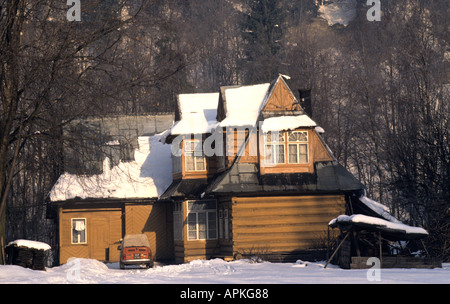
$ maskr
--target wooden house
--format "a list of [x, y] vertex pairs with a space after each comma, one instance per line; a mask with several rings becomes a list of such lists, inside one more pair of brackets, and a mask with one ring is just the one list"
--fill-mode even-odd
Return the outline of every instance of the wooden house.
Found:
[[300, 259], [325, 259], [327, 255], [327, 241], [329, 221], [342, 215], [352, 215], [356, 211], [369, 212], [365, 204], [359, 198], [364, 197], [365, 187], [337, 161], [321, 136], [322, 130], [303, 109], [302, 101], [297, 99], [281, 75], [272, 82], [254, 85], [221, 87], [219, 93], [179, 94], [174, 123], [163, 134], [138, 138], [139, 143], [132, 162], [119, 162], [113, 167], [105, 158], [102, 174], [92, 176], [64, 174], [52, 190], [51, 197], [59, 209], [60, 262], [64, 263], [71, 257], [82, 257], [114, 262], [119, 259], [118, 242], [127, 233], [145, 233], [148, 237], [156, 260], [174, 260], [178, 263], [220, 257], [228, 260], [255, 255], [274, 261], [286, 261]]
[[[263, 254], [278, 260], [310, 254], [312, 249], [324, 249], [328, 222], [333, 218], [346, 212], [347, 204], [351, 196], [359, 196], [364, 189], [363, 185], [338, 163], [324, 142], [315, 123], [303, 110], [299, 102], [281, 76], [272, 82], [258, 85], [222, 87], [217, 100], [215, 95], [210, 104], [218, 103], [216, 121], [210, 119], [205, 126], [215, 126], [214, 135], [211, 128], [184, 129], [183, 133], [177, 132], [179, 124], [187, 125], [192, 116], [182, 111], [188, 107], [182, 101], [196, 103], [194, 94], [190, 100], [179, 101], [180, 119], [174, 126], [166, 141], [171, 144], [176, 138], [181, 150], [187, 146], [181, 157], [181, 173], [174, 173], [173, 182], [161, 198], [174, 201], [174, 239], [175, 257], [178, 262], [184, 262], [200, 258], [219, 257], [230, 259], [251, 254]], [[191, 147], [193, 141], [199, 147], [197, 156], [192, 158], [186, 153], [193, 153], [196, 149]], [[209, 146], [214, 146], [215, 154], [209, 156], [206, 150]], [[215, 145], [211, 145], [206, 140], [215, 136]], [[194, 161], [204, 165], [197, 167], [189, 163]]]

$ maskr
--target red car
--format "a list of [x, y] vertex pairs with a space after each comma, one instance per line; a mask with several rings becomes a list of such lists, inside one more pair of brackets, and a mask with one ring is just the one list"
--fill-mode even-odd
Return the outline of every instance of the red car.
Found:
[[124, 238], [120, 247], [120, 268], [124, 269], [126, 265], [144, 265], [148, 268], [153, 267], [153, 258], [152, 253], [148, 239], [145, 234], [127, 234]]

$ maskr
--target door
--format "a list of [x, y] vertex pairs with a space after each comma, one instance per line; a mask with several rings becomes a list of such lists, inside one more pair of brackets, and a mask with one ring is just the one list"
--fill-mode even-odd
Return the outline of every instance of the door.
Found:
[[90, 246], [90, 257], [101, 261], [114, 262], [118, 262], [119, 258], [120, 252], [117, 248], [120, 243], [121, 235], [122, 237], [121, 215], [121, 211], [110, 211], [108, 212], [100, 212], [95, 216], [92, 217], [90, 235], [91, 239]]

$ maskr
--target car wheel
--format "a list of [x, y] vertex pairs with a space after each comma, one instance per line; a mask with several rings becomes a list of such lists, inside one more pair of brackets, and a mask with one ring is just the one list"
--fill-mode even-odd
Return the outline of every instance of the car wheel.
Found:
[[120, 263], [120, 269], [125, 269], [125, 265], [121, 262]]

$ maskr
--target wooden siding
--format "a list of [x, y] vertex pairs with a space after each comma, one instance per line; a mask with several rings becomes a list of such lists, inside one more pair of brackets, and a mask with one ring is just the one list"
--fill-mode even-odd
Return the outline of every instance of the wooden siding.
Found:
[[296, 111], [300, 110], [299, 105], [295, 102], [296, 100], [289, 88], [287, 86], [282, 78], [279, 79], [268, 101], [263, 110], [264, 111]]
[[265, 197], [233, 198], [232, 215], [233, 247], [233, 254], [241, 254], [253, 251], [276, 252], [290, 252], [320, 247], [326, 237], [328, 221], [345, 212], [345, 197], [341, 195], [317, 196], [273, 197]]
[[157, 203], [153, 204], [125, 204], [125, 230], [127, 234], [132, 234], [145, 233], [148, 237], [155, 260], [173, 259], [173, 253], [174, 249], [173, 244], [173, 233], [172, 204], [168, 203]]
[[[119, 262], [119, 251], [117, 247], [120, 243], [122, 235], [122, 210], [120, 207], [112, 208], [104, 208], [92, 209], [84, 208], [60, 209], [60, 263], [66, 263], [71, 257], [96, 259], [102, 261]], [[74, 218], [86, 218], [86, 224], [87, 242], [84, 244], [72, 244], [71, 233], [72, 235], [71, 220]]]

